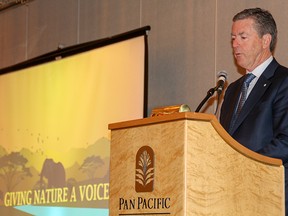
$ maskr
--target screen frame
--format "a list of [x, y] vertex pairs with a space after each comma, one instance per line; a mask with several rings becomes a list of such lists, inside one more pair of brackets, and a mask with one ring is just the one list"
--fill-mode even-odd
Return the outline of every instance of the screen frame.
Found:
[[144, 67], [144, 91], [143, 100], [144, 98], [143, 105], [143, 118], [148, 117], [148, 32], [152, 28], [149, 26], [144, 26], [144, 27], [136, 29], [123, 33], [114, 36], [96, 40], [75, 45], [56, 50], [25, 61], [19, 63], [11, 66], [0, 69], [0, 76], [9, 73], [14, 72], [31, 67], [50, 62], [68, 57], [98, 48], [106, 46], [123, 41], [130, 39], [135, 37], [144, 36]]

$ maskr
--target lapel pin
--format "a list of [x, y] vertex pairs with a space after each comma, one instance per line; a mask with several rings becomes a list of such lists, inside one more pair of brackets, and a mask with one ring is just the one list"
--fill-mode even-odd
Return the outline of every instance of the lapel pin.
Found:
[[264, 86], [265, 88], [267, 84], [265, 82]]

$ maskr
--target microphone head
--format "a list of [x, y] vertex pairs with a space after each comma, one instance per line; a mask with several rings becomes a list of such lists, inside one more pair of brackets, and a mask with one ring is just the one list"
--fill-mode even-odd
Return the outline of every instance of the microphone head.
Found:
[[224, 85], [225, 84], [227, 77], [227, 72], [225, 71], [219, 71], [217, 77], [218, 75], [218, 86], [217, 84], [216, 89], [219, 96], [222, 92], [224, 87]]
[[226, 71], [222, 70], [223, 71], [219, 71], [217, 75], [218, 79], [219, 78], [223, 77], [225, 82], [225, 80], [226, 80], [228, 75]]

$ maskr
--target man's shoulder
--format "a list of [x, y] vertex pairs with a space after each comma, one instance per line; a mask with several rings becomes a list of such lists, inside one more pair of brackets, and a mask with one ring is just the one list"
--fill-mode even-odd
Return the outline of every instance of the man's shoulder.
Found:
[[279, 64], [275, 71], [274, 76], [275, 78], [280, 79], [288, 79], [288, 68], [280, 64]]
[[275, 58], [273, 60], [264, 71], [262, 74], [262, 77], [265, 77], [265, 79], [269, 80], [281, 77], [283, 78], [288, 77], [288, 68], [278, 63]]
[[288, 68], [280, 64], [279, 64], [276, 70], [278, 73], [283, 73], [283, 75], [287, 75], [288, 73]]

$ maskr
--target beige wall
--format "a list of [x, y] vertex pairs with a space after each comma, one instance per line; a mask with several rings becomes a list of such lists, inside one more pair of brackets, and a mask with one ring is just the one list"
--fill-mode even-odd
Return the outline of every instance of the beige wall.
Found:
[[[118, 34], [147, 25], [152, 26], [149, 35], [149, 84], [148, 107], [149, 113], [153, 107], [183, 103], [187, 104], [194, 110], [206, 94], [207, 90], [215, 85], [217, 72], [225, 69], [229, 75], [228, 79], [230, 83], [240, 76], [234, 63], [230, 43], [230, 34], [231, 20], [234, 14], [247, 7], [261, 7], [270, 10], [274, 16], [278, 25], [279, 39], [275, 55], [279, 62], [288, 67], [288, 23], [288, 0], [282, 0], [182, 0], [48, 0], [34, 0], [25, 5], [0, 11], [0, 68], [6, 67], [51, 51], [56, 50], [59, 45], [69, 46]], [[215, 106], [213, 105], [205, 111], [209, 114], [214, 112]]]

